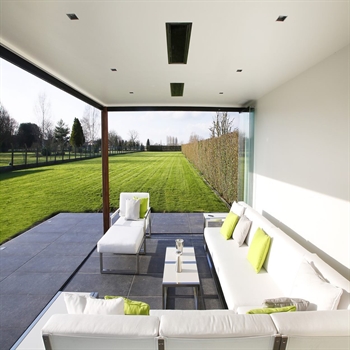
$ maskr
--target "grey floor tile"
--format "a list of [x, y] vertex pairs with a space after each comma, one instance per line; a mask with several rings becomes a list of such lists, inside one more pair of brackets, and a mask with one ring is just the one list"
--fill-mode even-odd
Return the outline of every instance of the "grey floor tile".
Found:
[[26, 327], [16, 327], [12, 328], [8, 328], [4, 329], [5, 328], [0, 328], [0, 348], [3, 350], [7, 350], [11, 348], [15, 343], [17, 340], [23, 333], [26, 329]]
[[2, 245], [3, 250], [0, 250], [0, 260], [2, 256], [17, 255], [23, 255], [30, 256], [32, 257], [36, 255], [44, 249], [50, 244], [48, 243], [35, 243], [37, 242], [31, 243], [33, 242], [27, 243], [18, 243], [17, 244], [16, 239], [14, 239]]
[[37, 316], [40, 312], [47, 304], [51, 299], [53, 295], [34, 294], [36, 295], [0, 295], [1, 309], [0, 328], [20, 328], [25, 329]]
[[15, 298], [16, 295], [37, 295], [35, 294], [55, 295], [66, 281], [70, 277], [71, 273], [42, 273], [22, 272], [16, 271], [0, 282], [0, 295], [10, 295]]
[[133, 275], [125, 275], [103, 274], [105, 275], [97, 274], [93, 274], [77, 273], [74, 277], [68, 284], [64, 289], [65, 291], [76, 292], [98, 292], [100, 296], [108, 295], [112, 295], [127, 296], [133, 279]]
[[155, 274], [153, 275], [135, 275], [129, 294], [129, 297], [132, 299], [133, 296], [162, 296], [162, 274]]
[[76, 256], [82, 256], [86, 257], [96, 246], [95, 242], [86, 242], [54, 242], [54, 244], [51, 244], [41, 251], [38, 255], [43, 256], [71, 256], [75, 255]]
[[73, 256], [64, 256], [62, 255], [58, 256], [54, 255], [38, 254], [22, 266], [16, 271], [21, 272], [25, 272], [48, 273], [58, 273], [63, 272], [72, 274], [79, 266], [83, 261], [87, 255]]

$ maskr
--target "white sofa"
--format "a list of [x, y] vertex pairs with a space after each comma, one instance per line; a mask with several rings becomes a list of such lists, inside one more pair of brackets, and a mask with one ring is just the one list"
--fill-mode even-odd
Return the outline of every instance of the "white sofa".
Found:
[[[239, 247], [234, 239], [226, 240], [220, 233], [220, 227], [205, 227], [204, 232], [205, 244], [213, 266], [218, 278], [227, 307], [239, 313], [245, 313], [250, 309], [262, 307], [262, 303], [266, 299], [285, 297], [303, 298], [310, 302], [308, 310], [350, 309], [350, 290], [349, 281], [328, 265], [315, 254], [309, 252], [252, 208], [243, 202], [238, 202], [244, 214], [252, 223], [250, 229], [243, 245]], [[256, 231], [259, 227], [263, 229], [267, 235], [271, 237], [271, 243], [267, 257], [260, 272], [256, 273], [247, 258], [248, 251]], [[305, 278], [304, 271], [309, 266], [306, 261], [316, 268], [326, 281], [319, 281], [317, 277], [313, 276]]]
[[350, 339], [349, 332], [350, 310], [297, 312], [280, 314], [262, 315], [237, 314], [231, 310], [151, 310], [150, 316], [104, 315], [53, 314], [42, 328], [42, 349], [51, 350], [82, 349], [153, 349], [157, 350], [230, 349], [282, 350], [287, 349], [348, 349]]

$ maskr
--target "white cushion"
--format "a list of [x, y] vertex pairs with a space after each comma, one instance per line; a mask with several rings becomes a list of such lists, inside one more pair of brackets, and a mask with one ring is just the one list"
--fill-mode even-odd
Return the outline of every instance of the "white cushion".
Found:
[[[158, 336], [159, 322], [159, 318], [154, 316], [140, 316], [136, 315], [132, 316], [124, 315], [117, 315], [113, 316], [107, 315], [80, 315], [54, 314], [48, 321], [43, 328], [42, 333], [52, 335], [56, 334], [61, 336], [84, 337], [116, 337], [118, 336], [122, 338], [145, 337], [154, 337]], [[100, 338], [100, 347], [104, 340]]]
[[241, 216], [244, 214], [245, 208], [236, 202], [234, 201], [231, 206], [230, 211], [234, 213], [235, 214], [240, 217]]
[[124, 298], [110, 299], [111, 300], [98, 299], [91, 297], [88, 295], [82, 295], [75, 293], [65, 293], [64, 298], [66, 305], [67, 310], [69, 314], [89, 314], [112, 315], [124, 315]]
[[270, 315], [276, 326], [279, 333], [288, 336], [324, 336], [322, 337], [331, 336], [349, 336], [349, 328], [350, 310], [344, 310], [328, 311], [290, 312], [292, 313], [274, 313]]
[[124, 299], [122, 298], [108, 299], [107, 300], [88, 297], [86, 301], [86, 306], [83, 314], [105, 315], [124, 315]]
[[[148, 198], [148, 201], [149, 199], [149, 193], [143, 192], [121, 192], [120, 194], [119, 203], [119, 207], [120, 211], [119, 215], [121, 216], [125, 216], [126, 208], [126, 201], [127, 199], [140, 198]], [[149, 206], [149, 201], [148, 202], [148, 208]]]
[[113, 225], [109, 229], [97, 243], [97, 251], [100, 253], [132, 254], [136, 254], [139, 250], [141, 245], [144, 234], [143, 227], [138, 226], [136, 227], [128, 227]]
[[315, 308], [318, 310], [336, 310], [343, 291], [342, 289], [332, 285], [318, 272], [312, 262], [310, 263], [304, 258], [301, 263], [295, 279], [293, 288], [291, 292], [291, 297], [302, 298], [310, 301], [309, 311]]
[[242, 215], [239, 220], [235, 228], [232, 236], [236, 243], [240, 246], [244, 243], [246, 237], [249, 231], [249, 229], [252, 223], [246, 216]]
[[125, 219], [128, 220], [138, 220], [140, 216], [140, 200], [138, 199], [127, 199], [126, 202], [126, 206]]
[[87, 295], [82, 295], [75, 293], [64, 293], [64, 299], [68, 313], [71, 314], [83, 314], [86, 306]]
[[269, 315], [247, 315], [229, 314], [225, 315], [219, 314], [212, 315], [206, 314], [200, 316], [191, 314], [184, 315], [174, 314], [167, 314], [160, 317], [161, 318], [159, 334], [164, 337], [185, 338], [207, 338], [242, 337], [247, 336], [251, 337], [258, 336], [266, 336], [276, 334], [276, 329]]

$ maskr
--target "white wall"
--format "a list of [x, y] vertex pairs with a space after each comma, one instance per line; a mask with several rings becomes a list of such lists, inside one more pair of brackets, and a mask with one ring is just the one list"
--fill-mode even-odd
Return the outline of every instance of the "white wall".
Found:
[[257, 101], [256, 108], [255, 125], [254, 207], [308, 249], [316, 253], [349, 279], [350, 257], [350, 221], [349, 186], [350, 176], [349, 172], [350, 162], [350, 119], [349, 115], [350, 95], [349, 81], [350, 75], [350, 47], [348, 46]]

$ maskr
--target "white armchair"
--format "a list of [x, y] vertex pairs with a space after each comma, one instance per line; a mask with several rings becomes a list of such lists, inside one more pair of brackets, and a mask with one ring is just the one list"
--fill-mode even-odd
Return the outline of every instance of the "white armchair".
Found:
[[[129, 227], [138, 227], [143, 226], [144, 234], [149, 237], [151, 236], [151, 215], [150, 198], [149, 193], [143, 192], [120, 192], [119, 208], [115, 212], [110, 215], [110, 226], [115, 225]], [[133, 199], [136, 198], [147, 198], [147, 203], [146, 210], [143, 210], [143, 216], [137, 220], [128, 220], [125, 215], [126, 215], [126, 203], [127, 199]], [[113, 219], [119, 215], [119, 217], [113, 225]]]

